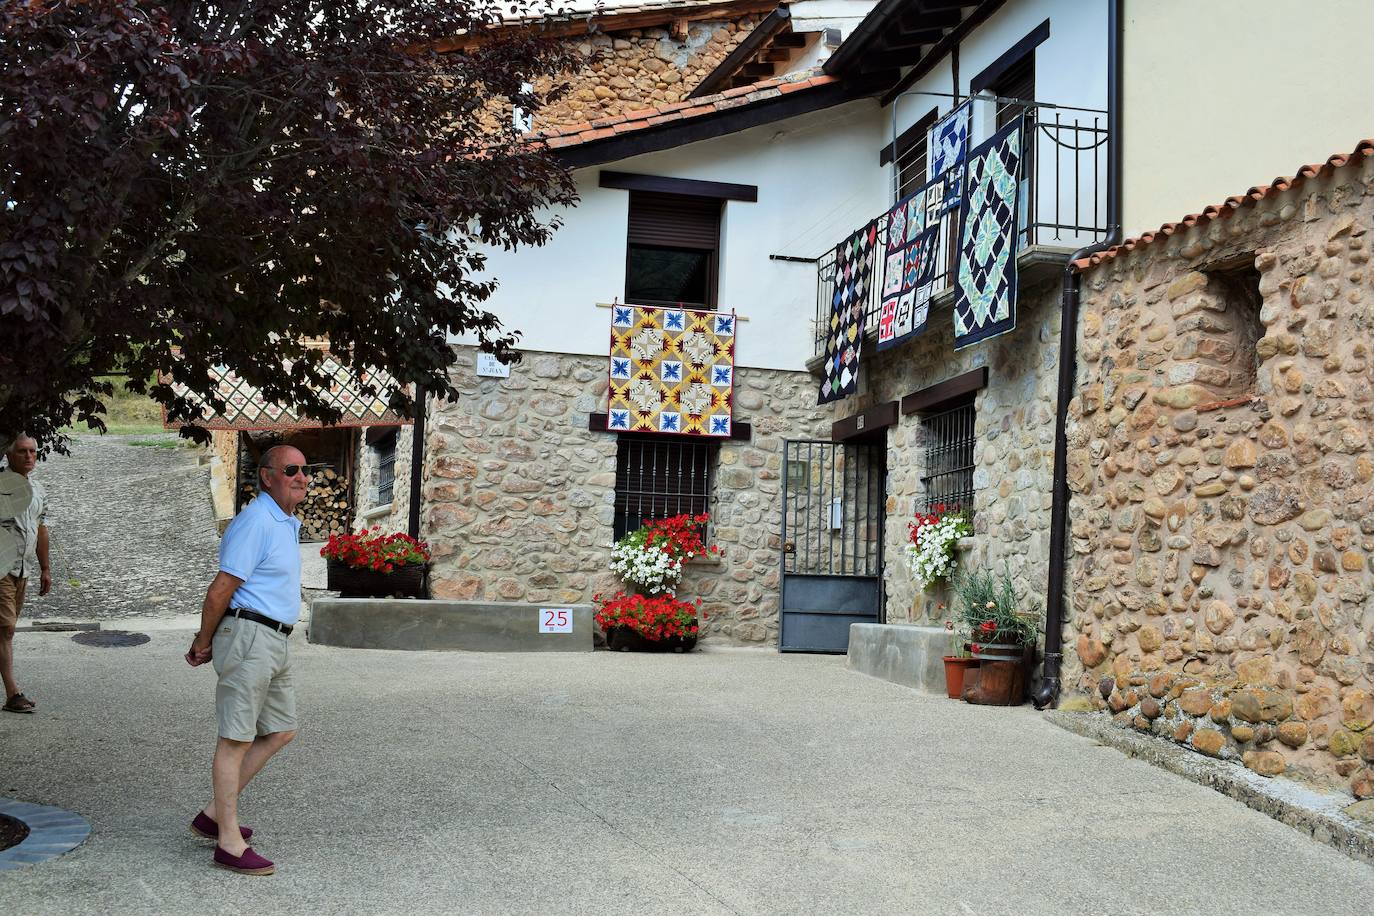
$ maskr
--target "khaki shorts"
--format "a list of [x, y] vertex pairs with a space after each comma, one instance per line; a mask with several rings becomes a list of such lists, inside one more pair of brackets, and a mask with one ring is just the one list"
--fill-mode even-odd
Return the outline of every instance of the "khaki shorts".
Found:
[[0, 576], [0, 627], [13, 627], [17, 625], [24, 598], [27, 580], [11, 575]]
[[219, 626], [212, 640], [212, 662], [219, 677], [216, 689], [216, 707], [219, 736], [236, 741], [252, 741], [256, 736], [296, 730], [295, 694], [290, 670], [289, 641], [286, 636], [259, 623], [243, 619], [226, 617]]

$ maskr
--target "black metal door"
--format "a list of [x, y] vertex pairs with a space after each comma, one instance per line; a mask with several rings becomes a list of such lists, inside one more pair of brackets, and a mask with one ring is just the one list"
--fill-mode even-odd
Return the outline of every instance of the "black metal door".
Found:
[[857, 622], [882, 622], [883, 513], [885, 497], [885, 444], [881, 442], [843, 443], [819, 440], [787, 440], [784, 444], [784, 474], [782, 526], [780, 651], [846, 653], [850, 624]]

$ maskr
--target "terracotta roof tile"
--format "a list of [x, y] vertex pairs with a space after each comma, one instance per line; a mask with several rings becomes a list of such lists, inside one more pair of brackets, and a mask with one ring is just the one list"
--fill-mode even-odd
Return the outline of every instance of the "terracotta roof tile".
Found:
[[1220, 203], [1206, 207], [1199, 213], [1187, 215], [1177, 222], [1165, 223], [1158, 230], [1145, 232], [1110, 248], [1074, 262], [1074, 266], [1080, 271], [1136, 250], [1188, 228], [1204, 225], [1214, 220], [1224, 218], [1242, 207], [1251, 206], [1268, 197], [1290, 189], [1309, 179], [1326, 174], [1350, 164], [1360, 165], [1365, 158], [1374, 156], [1374, 137], [1359, 142], [1351, 153], [1339, 153], [1331, 156], [1324, 163], [1302, 165], [1293, 176], [1274, 178], [1270, 184], [1254, 186], [1242, 194], [1230, 197]]
[[560, 148], [600, 139], [683, 119], [700, 117], [745, 106], [791, 93], [837, 83], [839, 78], [821, 74], [819, 70], [811, 70], [787, 76], [771, 78], [751, 85], [693, 99], [628, 112], [619, 116], [599, 118], [589, 122], [569, 125], [536, 135], [530, 139], [536, 142], [543, 141], [551, 148]]

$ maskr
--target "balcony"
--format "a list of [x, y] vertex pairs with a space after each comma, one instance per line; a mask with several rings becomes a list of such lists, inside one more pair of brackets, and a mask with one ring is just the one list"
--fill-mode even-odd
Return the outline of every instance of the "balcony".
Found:
[[[1108, 133], [1106, 111], [1032, 103], [975, 98], [975, 102], [997, 103], [1004, 113], [1010, 106], [1024, 110], [1030, 138], [1019, 185], [1017, 248], [1018, 279], [1022, 288], [1061, 271], [1071, 252], [1107, 237], [1106, 210]], [[937, 271], [931, 308], [948, 310], [953, 300], [961, 208], [940, 215]], [[830, 250], [818, 262], [814, 357], [807, 366], [817, 372], [826, 341], [834, 290], [834, 250]], [[865, 334], [875, 336], [881, 307], [882, 265], [876, 262], [865, 310]], [[886, 238], [886, 213], [879, 218], [879, 238]], [[972, 149], [991, 134], [987, 131], [969, 142]], [[977, 125], [978, 107], [975, 103], [974, 116]]]

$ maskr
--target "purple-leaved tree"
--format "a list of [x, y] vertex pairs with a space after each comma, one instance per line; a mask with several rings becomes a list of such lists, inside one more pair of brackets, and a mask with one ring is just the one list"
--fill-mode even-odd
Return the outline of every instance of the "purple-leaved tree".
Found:
[[[207, 369], [223, 364], [243, 375], [270, 399], [327, 421], [337, 418], [317, 395], [319, 351], [307, 342], [327, 338], [332, 352], [354, 368], [375, 367], [441, 395], [452, 394], [445, 334], [475, 331], [485, 348], [507, 357], [516, 337], [481, 307], [495, 286], [482, 272], [482, 247], [542, 244], [553, 229], [541, 209], [576, 201], [567, 171], [491, 113], [495, 105], [540, 105], [521, 86], [569, 67], [565, 46], [523, 29], [458, 53], [436, 53], [433, 44], [529, 9], [532, 0], [495, 4], [487, 0], [0, 0], [0, 435], [20, 428], [54, 443], [61, 428], [76, 421], [102, 430], [103, 376], [127, 372], [131, 389], [145, 390], [178, 421], [193, 417], [192, 405], [157, 379], [164, 372], [213, 403]], [[404, 390], [386, 392], [401, 409], [411, 409]]]

